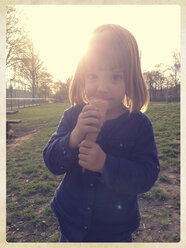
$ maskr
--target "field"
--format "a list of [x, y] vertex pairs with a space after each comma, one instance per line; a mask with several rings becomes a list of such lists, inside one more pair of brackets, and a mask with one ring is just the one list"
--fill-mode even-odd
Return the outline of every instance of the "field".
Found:
[[[47, 142], [56, 129], [63, 112], [70, 104], [64, 104], [56, 103], [54, 104], [43, 104], [37, 107], [32, 107], [18, 110], [20, 112], [11, 116], [11, 119], [22, 119], [21, 123], [12, 127], [13, 131], [11, 139], [7, 140], [7, 242], [58, 242], [60, 233], [57, 220], [50, 208], [49, 204], [53, 196], [55, 190], [63, 176], [54, 176], [49, 172], [44, 164], [42, 157], [42, 152]], [[180, 238], [180, 103], [158, 104], [151, 104], [146, 114], [151, 119], [154, 129], [155, 137], [158, 149], [161, 169], [159, 178], [151, 190], [148, 192], [139, 196], [139, 202], [141, 214], [141, 224], [139, 228], [133, 235], [133, 242], [179, 242]]]

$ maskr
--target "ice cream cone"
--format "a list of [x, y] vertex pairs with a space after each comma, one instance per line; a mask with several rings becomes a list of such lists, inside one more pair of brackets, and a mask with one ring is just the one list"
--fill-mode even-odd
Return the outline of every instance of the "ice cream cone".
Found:
[[[101, 99], [92, 99], [88, 102], [92, 105], [96, 106], [101, 115], [101, 119], [102, 123], [104, 123], [106, 114], [108, 107], [108, 101]], [[87, 134], [85, 139], [88, 140], [92, 140], [90, 141], [96, 142], [98, 134], [100, 133], [98, 132], [96, 133], [89, 133]], [[83, 167], [82, 170], [83, 174], [85, 171], [85, 170]]]
[[[104, 122], [105, 120], [105, 115], [107, 111], [108, 107], [108, 101], [100, 99], [92, 99], [88, 102], [92, 105], [96, 106], [98, 109], [101, 115], [101, 121]], [[92, 140], [90, 141], [96, 142], [97, 137], [99, 133], [90, 133], [88, 135], [87, 133], [86, 139], [88, 140]]]
[[108, 108], [108, 101], [103, 99], [94, 99], [96, 98], [92, 99], [89, 101], [90, 104], [96, 106], [101, 114], [103, 122], [105, 120], [105, 116]]

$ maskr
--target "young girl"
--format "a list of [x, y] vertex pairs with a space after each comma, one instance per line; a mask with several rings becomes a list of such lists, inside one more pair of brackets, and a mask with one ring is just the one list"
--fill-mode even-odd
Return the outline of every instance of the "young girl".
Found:
[[[151, 123], [147, 116], [139, 111], [146, 109], [148, 104], [148, 92], [142, 76], [138, 48], [134, 37], [129, 31], [118, 25], [102, 25], [93, 32], [89, 45], [79, 62], [72, 82], [69, 96], [73, 106], [65, 111], [57, 130], [45, 147], [43, 154], [46, 165], [51, 172], [56, 175], [65, 174], [61, 183], [57, 189], [52, 201], [51, 206], [59, 221], [61, 233], [61, 242], [131, 242], [133, 232], [139, 227], [140, 218], [137, 195], [147, 191], [151, 188], [157, 179], [160, 170], [156, 146]], [[98, 108], [88, 102], [92, 97], [109, 101], [104, 124]], [[86, 139], [86, 134], [99, 132], [96, 142]]]

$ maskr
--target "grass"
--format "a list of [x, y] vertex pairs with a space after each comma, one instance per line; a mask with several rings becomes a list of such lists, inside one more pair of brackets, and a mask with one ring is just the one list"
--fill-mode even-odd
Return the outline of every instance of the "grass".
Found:
[[[179, 159], [180, 151], [180, 103], [171, 103], [169, 104], [162, 104], [160, 105], [152, 104], [146, 113], [151, 120], [153, 125], [155, 138], [159, 154], [160, 165], [161, 169], [159, 177], [155, 184], [151, 190], [139, 196], [139, 204], [141, 209], [142, 221], [139, 229], [134, 235], [136, 243], [145, 240], [151, 242], [178, 242], [180, 239], [180, 157]], [[155, 232], [151, 232], [148, 230], [155, 230]]]
[[[69, 104], [54, 103], [56, 104], [41, 104], [40, 106], [20, 109], [18, 113], [12, 116], [16, 119], [22, 119], [21, 123], [13, 127], [14, 131], [14, 138], [21, 137], [25, 139], [20, 144], [13, 148], [7, 148], [7, 242], [58, 242], [60, 233], [58, 223], [49, 205], [55, 191], [63, 176], [55, 176], [49, 172], [44, 164], [42, 156], [42, 152], [51, 135], [55, 132], [61, 117], [65, 109], [69, 107]], [[180, 178], [180, 163], [179, 159], [180, 149], [180, 103], [171, 103], [169, 104], [152, 104], [146, 113], [152, 122], [159, 155], [161, 169], [159, 178], [151, 190], [139, 196], [139, 202], [141, 213], [141, 224], [138, 230], [134, 234], [134, 242], [179, 242], [180, 208], [180, 194], [179, 190]], [[31, 134], [28, 139], [25, 138]], [[13, 138], [10, 143], [14, 142]]]
[[[8, 215], [7, 224], [8, 229], [7, 236], [7, 241], [10, 242], [12, 241], [17, 242], [21, 240], [31, 242], [42, 242], [49, 238], [52, 240], [52, 236], [59, 237], [59, 232], [57, 226], [56, 220], [49, 206], [49, 203], [53, 195], [55, 189], [58, 185], [61, 179], [61, 176], [56, 177], [49, 172], [43, 162], [42, 153], [43, 149], [50, 137], [56, 130], [60, 119], [64, 111], [70, 104], [43, 104], [43, 106], [21, 109], [18, 114], [14, 115], [14, 119], [21, 119], [22, 123], [16, 126], [14, 134], [18, 137], [24, 134], [28, 134], [33, 131], [36, 131], [36, 134], [32, 136], [32, 138], [26, 141], [21, 145], [17, 147], [12, 151], [7, 153], [7, 217]], [[18, 231], [15, 225], [21, 225], [24, 224]], [[48, 226], [57, 227], [54, 233], [50, 227]], [[44, 234], [39, 235], [47, 229], [48, 227], [50, 230]], [[21, 235], [15, 235], [19, 233]]]

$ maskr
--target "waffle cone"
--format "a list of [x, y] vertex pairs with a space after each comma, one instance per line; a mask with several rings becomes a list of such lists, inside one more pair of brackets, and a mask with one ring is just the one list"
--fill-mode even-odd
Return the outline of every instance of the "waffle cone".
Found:
[[[101, 115], [101, 120], [104, 124], [106, 114], [108, 107], [108, 101], [101, 99], [92, 99], [88, 102], [92, 105], [96, 106], [98, 109]], [[88, 140], [92, 140], [90, 141], [96, 142], [98, 134], [100, 133], [98, 132], [96, 133], [89, 133], [87, 134], [85, 139]], [[85, 168], [82, 168], [82, 172], [84, 173], [85, 172]]]
[[[88, 102], [92, 105], [96, 106], [98, 109], [101, 115], [101, 121], [103, 122], [105, 121], [105, 117], [108, 107], [108, 101], [101, 99], [92, 99]], [[95, 142], [99, 133], [89, 133], [88, 135], [87, 133], [86, 139], [90, 140], [94, 142]]]
[[108, 101], [103, 99], [94, 99], [96, 98], [92, 99], [89, 101], [90, 104], [96, 106], [103, 117], [105, 120], [105, 115], [107, 111], [108, 107]]

